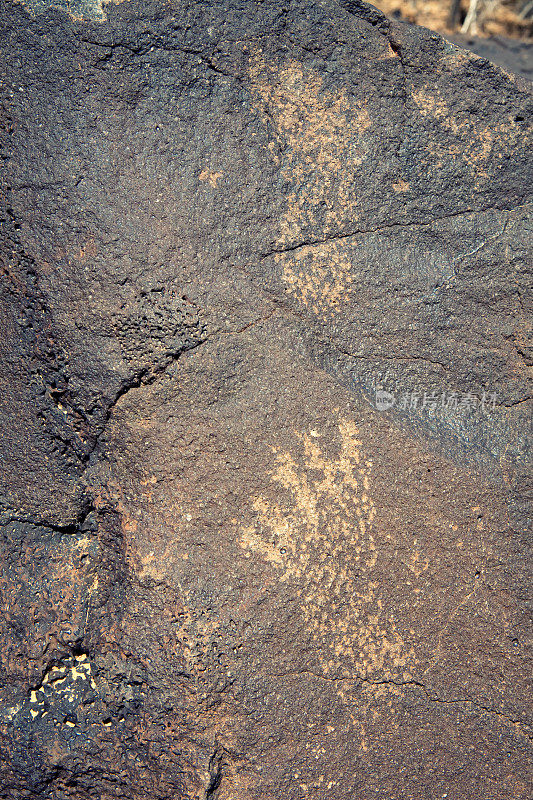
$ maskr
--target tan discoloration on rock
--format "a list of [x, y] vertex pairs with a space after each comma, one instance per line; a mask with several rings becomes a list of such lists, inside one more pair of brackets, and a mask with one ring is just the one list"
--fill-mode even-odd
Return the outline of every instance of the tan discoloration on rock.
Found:
[[347, 256], [346, 247], [338, 242], [329, 242], [312, 247], [303, 247], [294, 253], [277, 255], [276, 260], [282, 267], [282, 278], [286, 283], [290, 294], [319, 316], [328, 316], [340, 303], [348, 301], [353, 278], [350, 271], [350, 262]]
[[216, 188], [218, 180], [223, 176], [223, 172], [215, 172], [208, 169], [203, 169], [199, 176], [199, 180], [203, 182], [208, 182], [212, 188]]
[[[356, 104], [343, 89], [332, 91], [324, 89], [322, 78], [298, 62], [291, 60], [278, 69], [266, 64], [259, 52], [252, 61], [250, 67], [253, 94], [275, 139], [270, 144], [272, 156], [277, 162], [282, 174], [295, 189], [288, 194], [285, 212], [280, 221], [279, 246], [300, 240], [304, 229], [321, 221], [325, 232], [340, 225], [348, 215], [353, 220], [359, 217], [357, 199], [354, 194], [355, 175], [367, 156], [366, 133], [372, 123], [364, 103]], [[332, 310], [348, 298], [352, 281], [348, 249], [341, 243], [333, 241], [275, 256], [281, 270], [281, 276], [291, 294], [310, 310], [322, 317], [331, 315]]]
[[398, 181], [393, 184], [393, 189], [395, 193], [401, 193], [406, 192], [410, 190], [410, 183], [400, 178]]
[[[357, 210], [352, 196], [354, 170], [362, 164], [366, 154], [365, 133], [372, 123], [365, 105], [356, 106], [349, 100], [345, 90], [328, 91], [323, 88], [321, 77], [297, 61], [291, 60], [280, 67], [266, 63], [260, 51], [251, 61], [249, 71], [253, 94], [267, 124], [273, 125], [274, 145], [271, 150], [281, 169], [282, 173], [294, 186], [294, 190], [289, 196], [286, 211], [280, 223], [280, 244], [296, 241], [306, 225], [317, 222], [319, 205], [325, 204], [324, 220], [326, 229], [338, 224], [349, 214], [357, 217]], [[281, 150], [281, 156], [276, 153], [276, 144]]]
[[[363, 462], [359, 448], [361, 443], [357, 438], [357, 431], [351, 422], [340, 424], [341, 448], [336, 460], [330, 460], [313, 434], [297, 434], [304, 463], [303, 468], [291, 454], [278, 447], [272, 448], [276, 465], [273, 474], [273, 480], [288, 491], [291, 501], [291, 509], [288, 514], [281, 506], [259, 497], [254, 502], [260, 525], [243, 532], [241, 545], [269, 555], [267, 560], [284, 565], [283, 580], [293, 577], [299, 578], [308, 567], [311, 557], [310, 546], [317, 545], [331, 556], [342, 548], [345, 538], [360, 550], [359, 537], [367, 535], [367, 527], [376, 515], [369, 493], [370, 462]], [[257, 532], [266, 526], [273, 532], [276, 543], [276, 549]], [[325, 566], [320, 570], [334, 578], [330, 567]], [[369, 534], [370, 548], [375, 551], [372, 535]]]
[[[295, 454], [273, 447], [275, 463], [271, 478], [287, 499], [287, 504], [258, 496], [253, 504], [258, 521], [241, 532], [240, 546], [267, 561], [280, 573], [281, 582], [294, 581], [306, 621], [315, 638], [324, 641], [320, 659], [325, 674], [341, 672], [347, 676], [355, 673], [366, 676], [387, 669], [391, 675], [414, 661], [414, 649], [406, 646], [390, 613], [384, 607], [379, 595], [379, 583], [370, 577], [379, 557], [373, 525], [376, 515], [371, 486], [372, 462], [365, 457], [355, 424], [350, 419], [339, 422], [338, 454], [334, 456], [328, 453], [330, 443], [322, 442], [316, 432], [297, 434], [300, 452]], [[417, 569], [418, 558], [415, 554], [413, 570]], [[366, 576], [367, 584], [359, 577], [361, 572]]]
[[433, 119], [457, 137], [457, 142], [454, 146], [447, 142], [446, 153], [442, 153], [442, 158], [456, 157], [466, 162], [474, 174], [486, 178], [487, 174], [486, 168], [494, 147], [499, 147], [505, 142], [506, 146], [515, 147], [523, 133], [519, 125], [511, 119], [507, 122], [485, 127], [481, 126], [471, 110], [459, 110], [450, 108], [446, 100], [434, 85], [412, 91], [411, 96], [422, 115]]

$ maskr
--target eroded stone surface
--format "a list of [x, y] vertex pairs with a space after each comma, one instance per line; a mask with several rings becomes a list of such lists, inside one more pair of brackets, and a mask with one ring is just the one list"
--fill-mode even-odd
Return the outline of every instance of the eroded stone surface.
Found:
[[527, 524], [531, 360], [528, 247], [531, 98], [527, 84], [427, 31], [394, 24], [360, 3], [135, 3], [62, 8], [29, 2], [5, 4], [1, 31], [7, 74], [1, 106], [4, 197], [2, 247], [2, 494], [1, 798], [193, 798], [209, 800], [390, 798], [527, 798], [531, 784]]

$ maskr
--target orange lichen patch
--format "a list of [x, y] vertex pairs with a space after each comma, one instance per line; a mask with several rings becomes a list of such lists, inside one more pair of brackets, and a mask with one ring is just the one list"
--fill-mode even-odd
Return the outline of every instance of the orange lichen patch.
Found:
[[383, 608], [378, 582], [370, 578], [379, 557], [373, 527], [376, 511], [372, 498], [371, 477], [372, 462], [364, 455], [356, 426], [351, 420], [340, 420], [335, 453], [330, 452], [332, 443], [315, 431], [295, 435], [299, 444], [295, 453], [272, 447], [275, 463], [271, 476], [276, 489], [275, 499], [260, 496], [253, 501], [256, 523], [241, 530], [239, 544], [245, 551], [267, 561], [279, 574], [281, 582], [294, 584], [303, 614], [314, 638], [321, 642], [320, 661], [325, 674], [340, 672], [347, 677], [377, 673], [396, 674], [414, 661], [414, 651], [406, 647], [391, 615]]
[[[266, 63], [260, 51], [251, 59], [249, 71], [252, 92], [278, 147], [270, 148], [284, 175], [295, 187], [289, 198], [286, 211], [281, 222], [280, 244], [296, 240], [306, 225], [317, 224], [319, 207], [325, 207], [322, 218], [326, 229], [339, 224], [348, 214], [352, 220], [357, 213], [353, 195], [354, 173], [362, 163], [367, 153], [365, 133], [372, 123], [364, 104], [357, 105], [349, 99], [344, 89], [325, 90], [320, 76], [297, 61], [290, 61], [281, 66]], [[283, 155], [274, 155], [277, 148]]]
[[223, 176], [223, 172], [214, 172], [208, 169], [204, 169], [199, 176], [199, 181], [207, 181], [211, 187], [216, 188], [217, 186], [217, 181]]
[[347, 247], [339, 242], [333, 241], [315, 246], [303, 247], [294, 252], [276, 255], [276, 261], [282, 265], [282, 276], [291, 294], [307, 307], [313, 310], [315, 314], [323, 316], [328, 314], [344, 300], [348, 299], [353, 278], [350, 269], [350, 263], [347, 253]]

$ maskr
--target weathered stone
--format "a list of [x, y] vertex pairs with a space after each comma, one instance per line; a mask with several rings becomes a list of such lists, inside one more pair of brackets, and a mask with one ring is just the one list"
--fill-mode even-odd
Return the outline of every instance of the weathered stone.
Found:
[[246, 800], [412, 798], [526, 800], [531, 788], [528, 514], [528, 444], [531, 415], [530, 261], [531, 94], [529, 84], [427, 31], [391, 22], [360, 2], [55, 2], [3, 3], [1, 124], [4, 190], [2, 248], [2, 597], [0, 664], [0, 797]]

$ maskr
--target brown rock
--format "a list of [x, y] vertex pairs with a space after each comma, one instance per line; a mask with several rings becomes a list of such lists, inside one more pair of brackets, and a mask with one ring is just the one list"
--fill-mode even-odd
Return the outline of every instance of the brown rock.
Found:
[[531, 366], [528, 250], [531, 99], [527, 83], [429, 32], [389, 22], [370, 6], [352, 2], [74, 2], [6, 2], [1, 18], [5, 73], [0, 119], [4, 165], [2, 361], [2, 634], [0, 650], [0, 798], [211, 800], [527, 799], [531, 789], [528, 515]]

